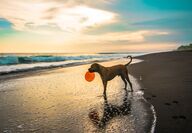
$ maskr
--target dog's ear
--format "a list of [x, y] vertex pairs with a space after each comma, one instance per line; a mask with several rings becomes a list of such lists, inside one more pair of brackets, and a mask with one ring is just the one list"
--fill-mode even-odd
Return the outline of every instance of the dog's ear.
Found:
[[100, 71], [100, 65], [97, 63], [95, 63], [91, 65], [91, 68], [96, 72]]
[[97, 70], [100, 70], [100, 65], [96, 63], [95, 62], [95, 66]]
[[94, 63], [94, 66], [98, 68], [99, 66], [99, 64], [98, 63]]

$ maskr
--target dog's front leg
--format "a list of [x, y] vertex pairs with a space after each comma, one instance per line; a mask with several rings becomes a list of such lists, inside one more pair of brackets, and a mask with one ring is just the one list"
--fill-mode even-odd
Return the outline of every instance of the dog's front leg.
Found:
[[106, 91], [107, 85], [107, 81], [103, 81], [103, 86], [104, 88], [103, 95], [106, 100]]

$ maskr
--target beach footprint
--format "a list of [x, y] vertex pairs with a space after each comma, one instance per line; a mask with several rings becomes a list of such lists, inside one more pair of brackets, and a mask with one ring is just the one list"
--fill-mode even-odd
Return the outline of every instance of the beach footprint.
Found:
[[176, 104], [180, 103], [179, 102], [175, 100], [173, 101], [171, 102], [175, 104]]
[[186, 116], [182, 115], [180, 115], [179, 118], [185, 120], [186, 118]]
[[180, 119], [185, 120], [186, 118], [186, 116], [182, 115], [176, 116], [178, 115], [175, 115], [171, 117], [176, 120], [176, 119]]
[[[179, 103], [177, 100], [173, 100], [172, 103], [175, 104], [179, 104]], [[172, 104], [168, 102], [167, 102], [163, 104], [166, 104], [164, 105], [170, 106]]]
[[163, 104], [166, 104], [164, 105], [170, 106], [172, 104], [167, 102]]
[[151, 100], [151, 98], [150, 97], [146, 97], [146, 100]]

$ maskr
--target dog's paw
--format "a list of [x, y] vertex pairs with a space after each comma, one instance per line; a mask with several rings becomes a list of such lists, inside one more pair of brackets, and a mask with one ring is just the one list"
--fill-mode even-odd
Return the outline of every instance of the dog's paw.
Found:
[[123, 89], [127, 91], [127, 88], [123, 88]]

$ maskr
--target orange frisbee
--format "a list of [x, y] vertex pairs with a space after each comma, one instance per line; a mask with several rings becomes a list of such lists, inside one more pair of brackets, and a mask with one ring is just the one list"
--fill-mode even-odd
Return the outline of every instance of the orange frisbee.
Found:
[[85, 77], [85, 79], [89, 82], [93, 81], [95, 77], [95, 73], [93, 72], [86, 72]]

